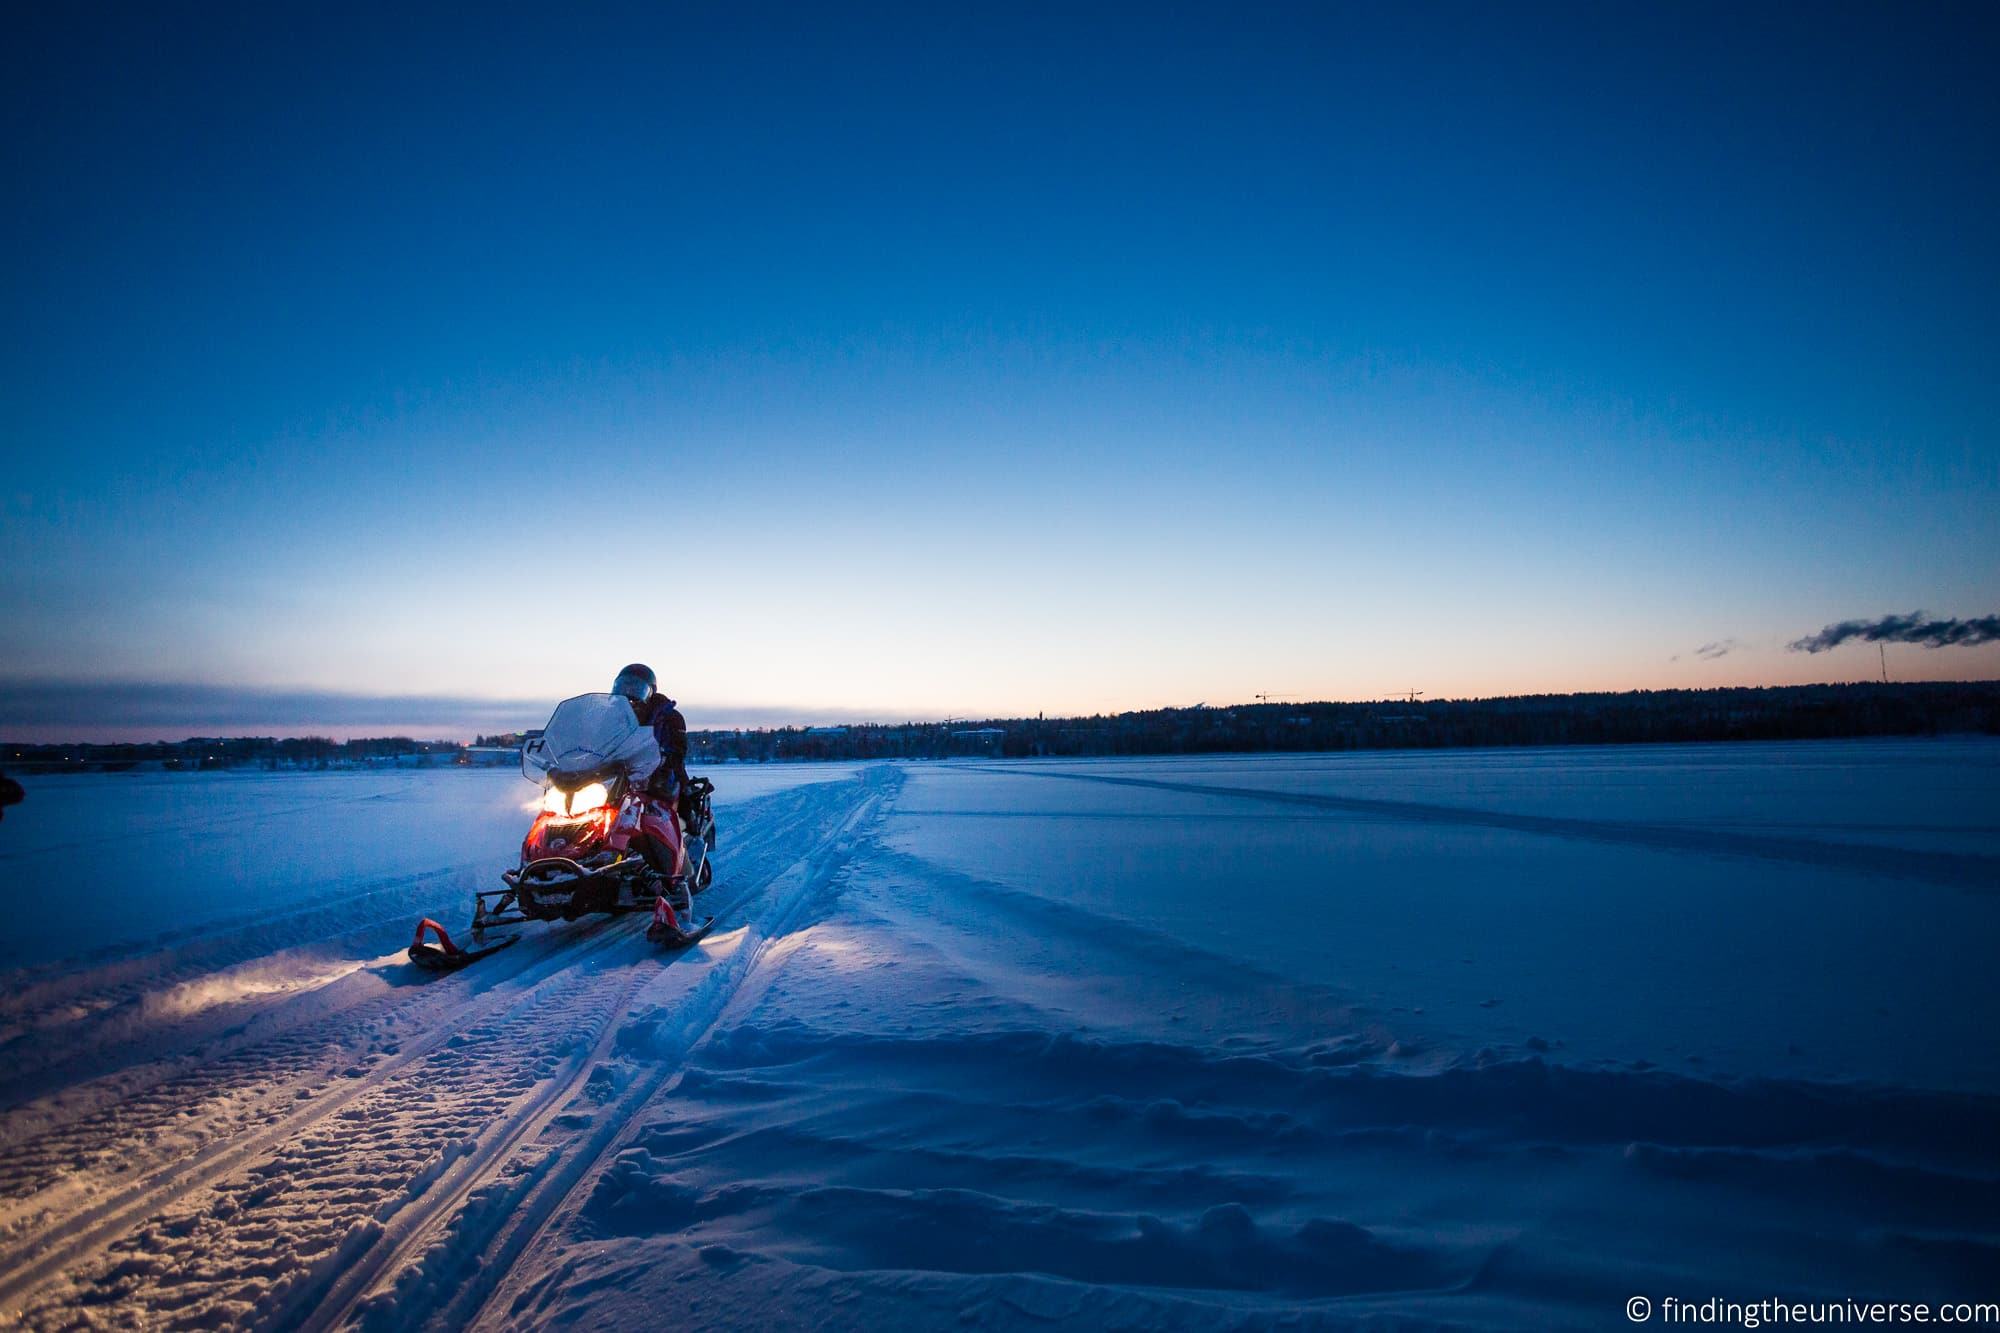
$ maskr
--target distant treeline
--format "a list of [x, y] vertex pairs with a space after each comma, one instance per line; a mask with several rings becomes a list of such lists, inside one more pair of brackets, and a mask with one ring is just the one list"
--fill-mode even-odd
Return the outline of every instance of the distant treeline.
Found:
[[233, 738], [190, 738], [184, 741], [99, 744], [31, 744], [0, 741], [0, 766], [30, 771], [72, 770], [117, 771], [142, 767], [174, 770], [331, 768], [442, 765], [465, 762], [466, 749], [452, 740], [418, 740], [407, 737], [359, 738], [342, 742], [322, 737], [283, 738], [237, 737]]
[[[1164, 709], [1076, 718], [1019, 718], [690, 732], [691, 760], [696, 763], [1004, 756], [1084, 756], [1733, 741], [1980, 733], [2000, 735], [2000, 682], [1826, 685], [1527, 696], [1491, 699], [1358, 703], [1277, 703]], [[397, 737], [334, 741], [323, 738], [238, 738], [116, 745], [34, 745], [0, 742], [0, 766], [34, 770], [134, 768], [301, 768], [513, 764], [523, 733], [480, 736], [474, 746]]]
[[2000, 682], [1828, 685], [1529, 696], [1458, 701], [1347, 703], [1279, 703], [1163, 709], [1079, 718], [1038, 718], [690, 733], [697, 760], [758, 760], [1147, 755], [1192, 753], [1607, 744], [2000, 733]]

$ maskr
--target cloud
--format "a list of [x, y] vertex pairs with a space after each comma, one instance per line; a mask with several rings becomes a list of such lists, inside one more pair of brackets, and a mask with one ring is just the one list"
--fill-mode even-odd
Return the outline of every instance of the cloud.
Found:
[[[175, 682], [25, 681], [0, 681], [0, 736], [21, 742], [58, 741], [182, 739], [192, 736], [404, 735], [458, 739], [541, 726], [558, 701], [557, 697], [508, 699], [427, 695], [369, 695], [307, 689], [279, 689]], [[756, 728], [819, 723], [906, 720], [850, 710], [712, 705], [683, 699], [680, 704], [694, 729]]]
[[535, 725], [550, 712], [554, 700], [507, 700], [449, 696], [379, 696], [304, 689], [274, 689], [168, 682], [82, 682], [38, 680], [0, 683], [0, 726], [12, 730], [70, 725], [128, 728], [152, 732], [183, 729], [182, 734], [267, 734], [303, 728], [342, 731], [421, 724], [446, 729], [506, 730]]
[[1827, 651], [1851, 640], [1873, 643], [1901, 643], [1933, 648], [1951, 646], [1975, 646], [2000, 640], [2000, 614], [1967, 619], [1932, 618], [1920, 610], [1904, 615], [1888, 615], [1875, 620], [1849, 620], [1826, 626], [1817, 633], [1794, 641], [1789, 645], [1790, 651], [1813, 653]]
[[1694, 651], [1694, 655], [1704, 660], [1714, 660], [1725, 656], [1741, 646], [1738, 640], [1730, 638], [1703, 644]]

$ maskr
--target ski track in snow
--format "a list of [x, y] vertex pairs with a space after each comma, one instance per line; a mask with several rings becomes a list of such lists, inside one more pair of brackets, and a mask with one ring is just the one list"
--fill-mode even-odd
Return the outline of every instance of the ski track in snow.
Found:
[[[1925, 749], [1809, 747], [1588, 755], [1614, 779], [1557, 800], [1541, 789], [1572, 757], [1530, 753], [1536, 783], [1509, 788], [1492, 759], [872, 766], [723, 806], [711, 935], [686, 954], [658, 954], [635, 917], [526, 928], [523, 943], [462, 973], [426, 980], [395, 954], [420, 911], [461, 921], [470, 872], [458, 864], [356, 884], [340, 902], [274, 911], [15, 975], [0, 1010], [0, 1319], [29, 1328], [531, 1329], [545, 1327], [1593, 1328], [1622, 1323], [1628, 1295], [1984, 1300], [2000, 1257], [2000, 1095], [1962, 1004], [1996, 944], [1990, 744]], [[1933, 784], [1891, 806], [1869, 771], [1913, 756]], [[1509, 1028], [1516, 1010], [1570, 1022], [1573, 1048]], [[1778, 1067], [1793, 1034], [1850, 1077]], [[1700, 1063], [1714, 1021], [1771, 1027]], [[1650, 794], [1634, 770], [1694, 765], [1702, 781]], [[1574, 935], [1495, 934], [1526, 907]], [[1739, 793], [1787, 775], [1820, 796], [1752, 800]], [[1213, 850], [1226, 829], [1258, 864], [1235, 873]], [[1776, 927], [1794, 932], [1796, 960], [1754, 952]], [[1525, 865], [1505, 896], [1467, 878]], [[1834, 1016], [1809, 1036], [1785, 1004]], [[1362, 771], [1376, 796], [1326, 790]], [[1434, 778], [1446, 761], [1473, 776], [1456, 790]], [[1533, 990], [1552, 965], [1566, 973], [1551, 998]], [[1875, 819], [1842, 823], [1838, 795]]]

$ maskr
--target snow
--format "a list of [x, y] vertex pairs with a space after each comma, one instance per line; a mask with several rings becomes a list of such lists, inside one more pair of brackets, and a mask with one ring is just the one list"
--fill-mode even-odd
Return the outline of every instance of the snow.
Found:
[[[2000, 1045], [1990, 1040], [1986, 994], [2000, 883], [2000, 748], [1989, 742], [1872, 743], [1043, 763], [947, 777], [919, 771], [901, 802], [888, 841], [933, 866], [1159, 930], [1182, 942], [1257, 964], [1292, 983], [1332, 987], [1395, 1027], [1406, 1046], [1444, 1044], [1456, 1052], [1559, 1043], [1567, 1059], [1705, 1066], [1711, 1073], [1840, 1079], [2000, 1092]], [[1274, 804], [1260, 792], [1355, 802], [1349, 808]], [[1530, 833], [1485, 822], [1509, 814], [1536, 821]]]
[[[413, 890], [426, 902], [454, 905], [475, 878], [485, 887], [518, 846], [538, 788], [514, 769], [443, 768], [311, 773], [247, 772], [72, 774], [26, 778], [32, 798], [9, 811], [0, 827], [0, 893], [33, 906], [11, 914], [12, 929], [0, 937], [0, 970], [96, 954], [127, 954], [135, 944], [263, 920], [322, 903], [408, 897]], [[852, 765], [730, 766], [717, 796], [718, 809], [789, 787], [851, 777]]]
[[105, 775], [40, 781], [0, 828], [0, 871], [15, 914], [0, 1026], [0, 1306], [29, 1327], [239, 1324], [310, 1327], [1251, 1325], [1372, 1319], [1415, 1327], [1599, 1327], [1622, 1321], [1627, 1296], [1986, 1299], [2000, 1222], [2000, 1066], [1989, 980], [2000, 928], [2000, 741], [1939, 741], [718, 769], [717, 931], [693, 951], [661, 957], [634, 918], [551, 925], [461, 975], [418, 978], [397, 953], [420, 911], [454, 926], [514, 850], [532, 789], [511, 773]]

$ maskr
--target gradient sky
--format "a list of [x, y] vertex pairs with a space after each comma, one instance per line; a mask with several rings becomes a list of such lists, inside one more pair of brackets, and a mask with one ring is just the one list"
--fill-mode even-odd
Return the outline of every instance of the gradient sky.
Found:
[[[1274, 694], [1355, 698], [1852, 679], [1878, 671], [1873, 647], [1791, 654], [1786, 642], [1849, 616], [2000, 611], [2000, 83], [1993, 7], [1397, 6], [1033, 8], [546, 11], [40, 7], [17, 15], [6, 47], [5, 372], [0, 438], [0, 727], [15, 736], [412, 728], [467, 735], [650, 660], [697, 727], [781, 719], [1085, 712]], [[1900, 678], [2000, 677], [2000, 647], [1888, 650]]]

